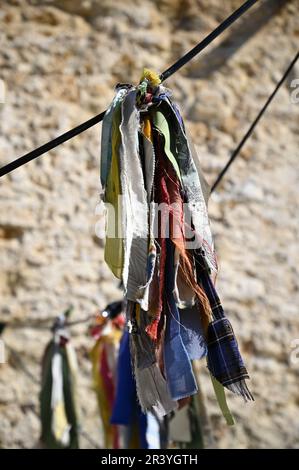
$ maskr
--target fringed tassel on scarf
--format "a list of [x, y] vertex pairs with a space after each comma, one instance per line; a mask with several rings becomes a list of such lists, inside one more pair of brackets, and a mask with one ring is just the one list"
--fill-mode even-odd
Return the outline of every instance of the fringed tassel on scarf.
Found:
[[225, 387], [237, 394], [243, 396], [245, 401], [252, 400], [254, 399], [248, 388], [245, 379], [249, 379], [249, 376], [238, 348], [238, 344], [231, 325], [227, 318], [222, 318], [212, 322], [208, 328], [207, 347], [208, 345], [207, 364], [212, 375]]
[[254, 397], [253, 396], [248, 388], [248, 387], [245, 380], [240, 380], [239, 382], [230, 384], [231, 385], [226, 385], [227, 388], [234, 393], [238, 395], [243, 397], [245, 401], [254, 401]]
[[237, 341], [230, 322], [226, 317], [214, 285], [211, 279], [204, 255], [201, 249], [195, 252], [195, 260], [198, 280], [202, 285], [206, 293], [210, 303], [214, 320], [209, 324], [207, 334], [207, 345], [208, 349], [207, 360], [208, 367], [212, 375], [225, 387], [237, 394], [243, 397], [245, 401], [254, 399], [247, 386], [245, 381], [249, 376], [240, 353]]

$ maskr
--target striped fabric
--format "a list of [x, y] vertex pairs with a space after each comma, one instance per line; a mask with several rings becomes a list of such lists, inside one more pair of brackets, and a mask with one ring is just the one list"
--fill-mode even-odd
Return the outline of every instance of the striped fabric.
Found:
[[253, 400], [253, 397], [248, 388], [245, 381], [249, 376], [240, 353], [237, 341], [234, 334], [230, 321], [226, 318], [222, 305], [210, 276], [208, 267], [202, 250], [196, 250], [194, 254], [198, 281], [202, 284], [204, 290], [209, 300], [213, 316], [213, 320], [209, 325], [207, 335], [207, 345], [208, 349], [207, 360], [208, 367], [211, 373], [221, 384], [235, 393], [243, 396], [245, 400]]

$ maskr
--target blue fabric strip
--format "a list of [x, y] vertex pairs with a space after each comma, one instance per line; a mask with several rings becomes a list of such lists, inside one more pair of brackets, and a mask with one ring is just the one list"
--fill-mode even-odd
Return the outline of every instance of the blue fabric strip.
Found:
[[115, 400], [110, 421], [113, 424], [123, 425], [128, 426], [128, 436], [130, 436], [134, 423], [137, 423], [139, 436], [140, 448], [148, 448], [148, 444], [146, 439], [147, 417], [142, 411], [138, 403], [136, 391], [136, 386], [132, 371], [130, 349], [130, 335], [126, 330], [121, 338], [119, 353], [117, 368], [117, 383]]
[[166, 378], [170, 393], [173, 400], [178, 400], [192, 395], [197, 392], [197, 384], [193, 372], [191, 362], [189, 358], [180, 333], [180, 317], [178, 309], [175, 302], [174, 293], [175, 272], [174, 265], [174, 247], [170, 239], [167, 239], [166, 273], [165, 285], [166, 283], [166, 316], [167, 314], [164, 348], [164, 360], [165, 364]]
[[135, 414], [135, 410], [137, 403], [135, 382], [133, 377], [131, 364], [130, 349], [129, 344], [130, 336], [126, 330], [122, 337], [120, 344], [117, 368], [117, 377], [116, 394], [110, 424], [130, 425]]
[[190, 360], [200, 359], [207, 355], [207, 345], [204, 336], [201, 324], [200, 312], [195, 304], [193, 307], [189, 307], [184, 309], [179, 309], [181, 327], [180, 325], [180, 331], [181, 337], [189, 357]]

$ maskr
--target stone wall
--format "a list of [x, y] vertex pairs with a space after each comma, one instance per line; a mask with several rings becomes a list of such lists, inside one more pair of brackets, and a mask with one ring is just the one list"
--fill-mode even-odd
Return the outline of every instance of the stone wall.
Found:
[[[256, 399], [255, 404], [246, 404], [229, 393], [229, 402], [237, 420], [237, 426], [228, 429], [218, 411], [203, 363], [202, 384], [217, 446], [232, 448], [298, 447], [299, 365], [291, 362], [292, 341], [299, 337], [298, 182], [299, 104], [291, 104], [291, 80], [299, 76], [297, 65], [220, 187], [210, 199], [210, 211], [220, 266], [218, 285], [224, 305], [237, 333], [252, 379], [251, 387]], [[240, 0], [153, 0], [117, 2], [106, 0], [56, 0], [50, 1], [2, 0], [0, 8], [0, 77], [5, 85], [5, 102], [0, 105], [0, 165], [4, 164], [102, 111], [110, 102], [115, 84], [120, 81], [137, 83], [144, 65], [161, 71], [194, 45], [240, 4]], [[54, 317], [70, 305], [74, 305], [73, 319], [82, 318], [120, 296], [116, 283], [103, 261], [103, 243], [95, 234], [95, 225], [102, 226], [103, 222], [95, 212], [99, 197], [99, 153], [101, 126], [98, 125], [0, 180], [0, 320], [8, 323], [46, 321]], [[207, 179], [211, 184], [297, 51], [299, 34], [298, 5], [295, 1], [275, 1], [263, 0], [200, 56], [167, 81], [180, 105], [198, 150]], [[34, 328], [7, 328], [4, 333], [7, 362], [0, 365], [0, 447], [32, 447], [37, 445], [39, 434], [38, 402], [40, 358], [51, 333]], [[80, 366], [80, 403], [83, 429], [101, 446], [101, 426], [92, 389], [88, 353], [92, 343], [88, 336], [86, 324], [72, 329]], [[93, 447], [91, 443], [82, 436], [82, 447]]]

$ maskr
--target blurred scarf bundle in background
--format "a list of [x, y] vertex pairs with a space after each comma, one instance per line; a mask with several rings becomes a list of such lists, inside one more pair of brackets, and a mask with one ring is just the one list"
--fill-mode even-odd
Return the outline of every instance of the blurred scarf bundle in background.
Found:
[[92, 363], [92, 372], [94, 388], [96, 392], [99, 410], [103, 427], [104, 440], [105, 448], [114, 448], [116, 449], [120, 447], [118, 427], [110, 423], [111, 416], [115, 399], [116, 377], [117, 362], [119, 349], [119, 345], [123, 332], [124, 322], [124, 318], [121, 314], [124, 302], [119, 301], [108, 305], [105, 310], [96, 316], [95, 324], [91, 328], [90, 332], [96, 342], [91, 351], [90, 355]]
[[42, 383], [40, 395], [40, 404], [41, 424], [42, 428], [41, 435], [41, 441], [42, 445], [48, 448], [79, 448], [79, 435], [78, 412], [76, 404], [76, 388], [77, 364], [76, 355], [70, 341], [69, 333], [65, 327], [65, 321], [68, 311], [57, 319], [53, 327], [53, 337], [46, 347], [42, 361]]
[[127, 84], [117, 86], [115, 96], [105, 115], [103, 123], [101, 155], [101, 180], [103, 191], [102, 197], [107, 209], [105, 259], [114, 274], [122, 280], [127, 304], [126, 313], [130, 334], [130, 348], [139, 402], [143, 411], [151, 411], [162, 416], [177, 408], [180, 403], [197, 392], [197, 385], [192, 366], [192, 361], [206, 356], [218, 400], [223, 405], [223, 386], [249, 400], [253, 399], [245, 382], [248, 377], [230, 322], [225, 316], [211, 278], [217, 274], [217, 264], [207, 211], [209, 190], [201, 171], [197, 155], [187, 135], [179, 109], [173, 101], [169, 90], [162, 86], [158, 75], [145, 69], [139, 85], [135, 87]]
[[136, 388], [136, 383], [134, 379], [131, 362], [129, 342], [129, 334], [125, 327], [125, 318], [122, 312], [125, 308], [125, 302], [118, 301], [108, 304], [104, 310], [98, 313], [92, 326], [90, 332], [96, 341], [90, 355], [92, 362], [94, 388], [97, 395], [99, 409], [102, 423], [105, 448], [121, 449], [150, 448], [156, 449], [163, 448], [202, 448], [204, 444], [201, 420], [205, 421], [200, 410], [204, 406], [202, 398], [198, 395], [188, 400], [183, 408], [164, 417], [158, 416], [154, 411], [143, 413], [137, 399]]
[[97, 315], [95, 324], [91, 329], [91, 333], [96, 342], [91, 352], [91, 356], [93, 372], [93, 382], [97, 397], [103, 428], [105, 448], [132, 448], [167, 448], [167, 435], [164, 420], [150, 413], [143, 413], [137, 401], [136, 386], [132, 372], [129, 344], [129, 335], [125, 328], [125, 319], [122, 313], [124, 306], [124, 301], [118, 301], [107, 305], [103, 312]]
[[[90, 353], [93, 383], [97, 398], [102, 425], [104, 448], [117, 449], [130, 449], [203, 448], [206, 443], [210, 447], [212, 435], [207, 414], [201, 392], [181, 402], [181, 408], [162, 417], [154, 410], [143, 412], [137, 398], [136, 383], [133, 373], [130, 349], [130, 335], [125, 325], [125, 301], [121, 300], [108, 304], [104, 310], [97, 312], [89, 329], [91, 335], [96, 341]], [[71, 308], [56, 319], [52, 328], [53, 337], [46, 347], [42, 361], [42, 385], [40, 395], [40, 405], [42, 430], [41, 435], [41, 445], [46, 448], [79, 448], [78, 436], [81, 430], [78, 423], [77, 401], [76, 397], [77, 367], [76, 355], [70, 341], [70, 337], [67, 327], [77, 323], [67, 322]]]

